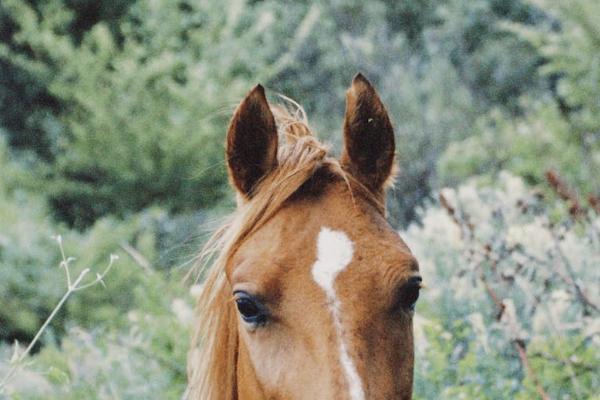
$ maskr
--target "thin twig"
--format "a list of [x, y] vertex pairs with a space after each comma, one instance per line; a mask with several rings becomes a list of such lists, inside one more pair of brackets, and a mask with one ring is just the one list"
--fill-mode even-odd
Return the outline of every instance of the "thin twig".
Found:
[[538, 378], [530, 364], [524, 344], [518, 340], [512, 340], [513, 343], [517, 350], [522, 364], [525, 368], [536, 387], [536, 389], [540, 396], [543, 400], [550, 400], [549, 396], [539, 382]]
[[120, 243], [120, 247], [139, 265], [146, 273], [151, 274], [154, 272], [153, 268], [150, 262], [136, 249], [127, 242]]
[[96, 279], [84, 285], [79, 286], [83, 280], [91, 270], [88, 268], [82, 270], [74, 282], [72, 282], [69, 267], [69, 263], [74, 259], [66, 256], [62, 244], [62, 238], [60, 235], [55, 237], [59, 247], [62, 259], [60, 266], [64, 268], [67, 281], [67, 290], [54, 308], [50, 315], [46, 319], [32, 340], [24, 351], [18, 355], [15, 359], [11, 361], [12, 366], [4, 376], [0, 382], [0, 394], [4, 393], [7, 383], [21, 367], [23, 362], [38, 342], [48, 326], [53, 320], [57, 314], [71, 295], [76, 292], [90, 287], [100, 283], [104, 286], [103, 279], [112, 267], [118, 256], [111, 254], [109, 263], [102, 274], [96, 274]]
[[[512, 336], [511, 342], [517, 351], [520, 360], [523, 367], [534, 384], [538, 393], [543, 400], [550, 400], [549, 396], [539, 381], [537, 374], [532, 367], [528, 358], [524, 341], [519, 338], [518, 332], [510, 332], [509, 335]], [[498, 309], [497, 319], [500, 320], [505, 312], [506, 308], [505, 304], [501, 301], [499, 296], [493, 289], [483, 274], [481, 274], [480, 277], [492, 302], [495, 304]], [[518, 322], [513, 320], [513, 329], [517, 326]], [[510, 317], [516, 318], [516, 314]]]
[[573, 286], [577, 295], [577, 297], [583, 305], [587, 312], [589, 307], [590, 308], [597, 312], [600, 312], [600, 308], [593, 302], [576, 281], [575, 277], [575, 273], [571, 264], [569, 260], [566, 256], [561, 247], [560, 242], [554, 230], [550, 229], [549, 230], [554, 241], [556, 251], [558, 255], [562, 261], [565, 269], [569, 275], [564, 278], [568, 278], [567, 283]]

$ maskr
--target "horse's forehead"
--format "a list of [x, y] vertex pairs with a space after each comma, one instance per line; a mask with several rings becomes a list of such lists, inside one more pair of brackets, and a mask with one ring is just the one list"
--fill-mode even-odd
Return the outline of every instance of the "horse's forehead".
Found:
[[[286, 287], [306, 288], [306, 282], [313, 282], [311, 268], [316, 259], [320, 257], [334, 258], [348, 253], [348, 243], [352, 248], [352, 259], [347, 260], [344, 270], [351, 264], [355, 265], [350, 275], [356, 278], [369, 274], [387, 274], [386, 268], [395, 273], [412, 269], [410, 251], [399, 236], [375, 209], [348, 194], [342, 190], [331, 190], [328, 195], [318, 199], [302, 199], [285, 207], [270, 220], [264, 227], [253, 234], [239, 250], [230, 266], [234, 281], [254, 281], [260, 289], [267, 291], [279, 290], [283, 279]], [[353, 288], [360, 289], [360, 279], [351, 279]], [[347, 279], [337, 285], [346, 285]], [[362, 286], [367, 286], [366, 279]]]

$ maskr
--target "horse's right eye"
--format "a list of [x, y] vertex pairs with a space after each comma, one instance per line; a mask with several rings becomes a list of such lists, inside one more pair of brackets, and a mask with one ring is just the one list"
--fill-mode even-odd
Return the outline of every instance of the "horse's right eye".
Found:
[[266, 322], [268, 314], [266, 308], [253, 296], [245, 292], [239, 291], [234, 293], [237, 308], [243, 320], [247, 323], [256, 326], [262, 325]]
[[420, 276], [416, 276], [408, 279], [408, 280], [400, 289], [397, 305], [402, 308], [410, 311], [414, 311], [415, 305], [419, 297], [420, 291], [422, 284], [422, 279]]

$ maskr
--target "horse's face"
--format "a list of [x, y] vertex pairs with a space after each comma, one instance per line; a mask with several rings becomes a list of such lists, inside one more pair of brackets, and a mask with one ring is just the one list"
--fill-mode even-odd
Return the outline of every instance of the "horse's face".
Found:
[[[227, 265], [227, 275], [238, 314], [237, 392], [240, 399], [407, 399], [411, 397], [413, 370], [412, 314], [420, 285], [417, 262], [396, 232], [389, 226], [375, 202], [383, 200], [383, 186], [392, 169], [394, 146], [393, 131], [386, 112], [373, 88], [364, 78], [358, 75], [349, 91], [344, 130], [346, 143], [340, 163], [346, 172], [369, 191], [370, 201], [359, 190], [351, 191], [347, 181], [329, 171], [317, 172], [306, 189], [290, 200], [266, 223], [243, 242]], [[278, 167], [276, 158], [277, 138], [273, 121], [261, 88], [254, 90], [238, 108], [228, 135], [228, 158], [232, 183], [245, 201], [251, 201], [252, 189], [263, 176]]]
[[400, 238], [387, 224], [382, 216], [368, 204], [354, 205], [345, 185], [339, 182], [332, 184], [320, 197], [296, 201], [282, 210], [268, 223], [246, 241], [233, 258], [228, 273], [239, 314], [240, 353], [238, 358], [240, 392], [247, 392], [240, 398], [307, 399], [410, 399], [413, 370], [412, 309], [418, 293], [417, 264]]

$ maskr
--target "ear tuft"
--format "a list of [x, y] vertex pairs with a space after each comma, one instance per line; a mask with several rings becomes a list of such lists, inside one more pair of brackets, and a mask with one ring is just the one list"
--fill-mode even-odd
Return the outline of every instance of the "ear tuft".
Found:
[[259, 84], [253, 88], [237, 108], [232, 118], [227, 135], [226, 153], [229, 175], [232, 186], [245, 198], [251, 197], [253, 191], [259, 181], [277, 166], [277, 154], [278, 142], [276, 122], [266, 98], [264, 88]]
[[344, 148], [341, 159], [342, 165], [363, 184], [376, 194], [382, 192], [385, 183], [392, 173], [394, 161], [395, 143], [393, 128], [386, 109], [372, 85], [362, 74], [358, 73], [353, 79], [350, 87], [347, 92], [346, 101], [346, 110], [344, 124]]
[[361, 85], [365, 85], [369, 87], [372, 87], [371, 83], [370, 83], [362, 73], [358, 72], [353, 78], [352, 82], [352, 86]]
[[268, 106], [264, 88], [261, 84], [257, 84], [254, 88], [251, 89], [244, 101], [256, 101], [262, 103], [267, 103]]

